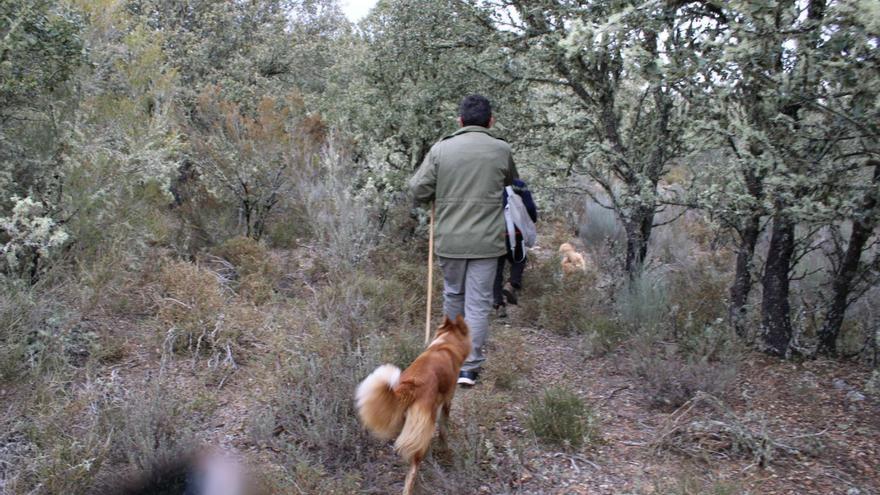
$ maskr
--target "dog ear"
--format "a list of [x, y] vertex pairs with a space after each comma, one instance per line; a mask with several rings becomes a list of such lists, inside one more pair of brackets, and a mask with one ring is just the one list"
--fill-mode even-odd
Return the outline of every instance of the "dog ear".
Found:
[[441, 323], [441, 327], [446, 327], [444, 326], [452, 325], [453, 322], [450, 319], [448, 315], [444, 315], [444, 320], [442, 324]]

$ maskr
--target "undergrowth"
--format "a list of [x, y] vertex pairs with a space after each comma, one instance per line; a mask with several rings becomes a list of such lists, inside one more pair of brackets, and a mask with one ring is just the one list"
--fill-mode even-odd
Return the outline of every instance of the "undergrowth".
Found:
[[538, 439], [559, 447], [576, 450], [586, 443], [588, 445], [598, 440], [598, 431], [597, 418], [592, 410], [577, 394], [561, 386], [557, 386], [546, 390], [542, 396], [531, 401], [529, 405], [526, 426]]

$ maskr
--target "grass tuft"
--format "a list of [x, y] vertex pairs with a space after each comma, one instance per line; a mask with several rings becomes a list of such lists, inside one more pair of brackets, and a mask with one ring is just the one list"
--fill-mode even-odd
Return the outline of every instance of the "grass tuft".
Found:
[[527, 427], [538, 439], [560, 447], [571, 449], [579, 449], [582, 445], [594, 442], [598, 437], [597, 420], [592, 410], [586, 405], [582, 399], [573, 392], [563, 387], [553, 387], [544, 392], [542, 396], [530, 403], [526, 423]]

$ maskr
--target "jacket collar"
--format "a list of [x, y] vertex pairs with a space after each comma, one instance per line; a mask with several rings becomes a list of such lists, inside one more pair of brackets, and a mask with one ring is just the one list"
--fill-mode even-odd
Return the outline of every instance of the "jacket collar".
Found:
[[447, 137], [457, 136], [458, 135], [471, 132], [480, 132], [488, 135], [494, 137], [496, 137], [491, 130], [485, 127], [475, 125], [471, 125], [462, 127]]

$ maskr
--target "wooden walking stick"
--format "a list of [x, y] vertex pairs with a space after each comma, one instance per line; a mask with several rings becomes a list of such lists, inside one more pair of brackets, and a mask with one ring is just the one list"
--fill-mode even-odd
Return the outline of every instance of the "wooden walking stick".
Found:
[[434, 226], [435, 207], [433, 203], [429, 223], [429, 250], [427, 267], [428, 265], [427, 288], [427, 302], [425, 330], [425, 345], [427, 346], [430, 341], [431, 317], [433, 278], [433, 271], [432, 267], [433, 259]]

